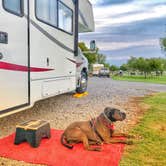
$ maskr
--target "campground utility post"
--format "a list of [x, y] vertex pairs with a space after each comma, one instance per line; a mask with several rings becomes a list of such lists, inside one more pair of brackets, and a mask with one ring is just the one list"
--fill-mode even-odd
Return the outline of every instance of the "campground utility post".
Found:
[[92, 6], [88, 0], [17, 0], [13, 1], [9, 0], [3, 0], [0, 6], [0, 76], [0, 117], [6, 116], [26, 109], [33, 106], [35, 102], [44, 99], [57, 95], [73, 91], [75, 90], [80, 93], [85, 91], [87, 86], [87, 81], [88, 63], [86, 59], [78, 48], [78, 33], [89, 32], [94, 31], [94, 20]]

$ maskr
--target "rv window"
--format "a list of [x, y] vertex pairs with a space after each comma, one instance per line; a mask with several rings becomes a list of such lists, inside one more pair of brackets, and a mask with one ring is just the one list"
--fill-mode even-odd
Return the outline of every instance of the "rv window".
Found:
[[39, 20], [54, 26], [57, 26], [57, 0], [36, 0], [36, 15]]
[[23, 0], [3, 0], [3, 5], [4, 9], [11, 13], [19, 16], [23, 16]]
[[58, 15], [58, 27], [63, 30], [67, 32], [71, 33], [73, 32], [73, 28], [72, 24], [73, 20], [73, 11], [61, 2], [59, 0], [58, 5], [58, 10], [59, 8]]

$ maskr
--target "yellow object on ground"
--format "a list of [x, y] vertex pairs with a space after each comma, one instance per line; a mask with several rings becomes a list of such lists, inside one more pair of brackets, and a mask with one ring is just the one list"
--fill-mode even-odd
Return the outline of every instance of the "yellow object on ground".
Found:
[[80, 94], [78, 93], [74, 94], [73, 97], [78, 98], [80, 98], [88, 95], [88, 92], [85, 92]]

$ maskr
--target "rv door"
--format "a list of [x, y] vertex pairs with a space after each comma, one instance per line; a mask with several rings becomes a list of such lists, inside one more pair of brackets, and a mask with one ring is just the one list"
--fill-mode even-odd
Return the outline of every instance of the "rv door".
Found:
[[28, 13], [27, 6], [28, 1], [18, 0], [2, 0], [0, 4], [0, 61], [0, 117], [3, 113], [7, 113], [14, 109], [29, 105], [29, 94], [28, 83], [29, 79], [28, 56], [28, 23], [27, 19], [24, 15], [24, 13]]

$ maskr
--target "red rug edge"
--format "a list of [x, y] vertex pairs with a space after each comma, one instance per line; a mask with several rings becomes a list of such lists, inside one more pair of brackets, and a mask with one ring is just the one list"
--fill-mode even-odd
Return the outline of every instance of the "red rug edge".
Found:
[[[0, 155], [0, 157], [11, 160], [21, 162], [27, 163], [28, 165], [28, 163], [31, 164], [39, 164], [50, 165], [49, 163], [47, 164], [43, 161], [37, 162], [34, 163], [32, 160], [32, 162], [27, 159], [28, 160], [20, 160], [17, 158], [13, 157], [9, 157], [5, 155]], [[125, 145], [121, 144], [123, 145], [121, 148], [121, 152], [119, 156], [120, 160], [119, 158], [119, 163], [121, 161], [122, 157], [122, 156], [124, 152]], [[9, 135], [4, 137], [5, 138], [0, 138], [0, 141], [6, 139], [13, 137], [14, 140], [15, 134], [16, 133], [13, 133]], [[59, 131], [61, 133], [64, 131], [62, 130], [51, 129], [51, 132], [54, 132]], [[101, 152], [96, 152], [99, 153]]]

